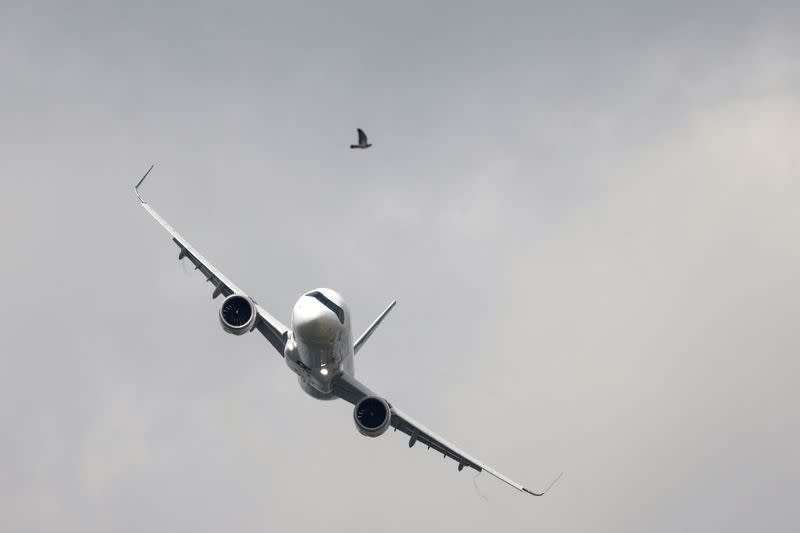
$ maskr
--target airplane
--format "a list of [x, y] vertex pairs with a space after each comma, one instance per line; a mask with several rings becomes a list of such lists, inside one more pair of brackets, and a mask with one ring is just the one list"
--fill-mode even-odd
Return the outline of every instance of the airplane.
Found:
[[552, 481], [543, 492], [535, 492], [514, 481], [486, 464], [462, 451], [400, 410], [385, 398], [370, 389], [355, 378], [354, 357], [397, 303], [393, 300], [356, 341], [352, 341], [350, 311], [340, 294], [328, 288], [315, 289], [300, 296], [292, 310], [289, 327], [270, 314], [250, 296], [231, 281], [204, 257], [142, 198], [139, 188], [152, 170], [152, 165], [133, 188], [141, 205], [171, 236], [179, 251], [178, 260], [187, 258], [206, 278], [213, 286], [212, 299], [223, 296], [219, 312], [219, 318], [222, 329], [230, 334], [239, 336], [255, 330], [259, 331], [283, 358], [285, 363], [297, 376], [301, 390], [319, 400], [342, 399], [354, 405], [353, 416], [356, 428], [362, 435], [375, 438], [382, 435], [391, 427], [409, 436], [408, 446], [412, 447], [418, 442], [457, 462], [459, 472], [466, 468], [489, 474], [517, 490], [535, 496], [544, 496], [561, 476]]

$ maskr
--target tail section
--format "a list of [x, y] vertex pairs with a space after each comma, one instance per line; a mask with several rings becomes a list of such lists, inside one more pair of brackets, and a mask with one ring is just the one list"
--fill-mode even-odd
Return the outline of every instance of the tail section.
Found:
[[358, 352], [361, 347], [368, 339], [395, 305], [397, 301], [392, 301], [389, 305], [377, 318], [358, 339], [354, 344], [353, 350], [354, 354]]

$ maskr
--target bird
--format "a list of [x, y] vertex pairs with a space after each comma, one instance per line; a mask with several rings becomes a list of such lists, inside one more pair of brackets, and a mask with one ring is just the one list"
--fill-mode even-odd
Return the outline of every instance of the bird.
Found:
[[368, 148], [372, 146], [367, 140], [367, 136], [361, 128], [357, 128], [358, 136], [358, 144], [350, 145], [350, 149], [364, 149]]

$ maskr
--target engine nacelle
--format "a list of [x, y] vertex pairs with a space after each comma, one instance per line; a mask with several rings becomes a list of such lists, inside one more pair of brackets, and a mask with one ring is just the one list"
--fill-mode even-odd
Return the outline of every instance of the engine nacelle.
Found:
[[219, 317], [222, 328], [227, 332], [234, 335], [241, 335], [252, 330], [257, 317], [257, 311], [254, 303], [250, 298], [236, 294], [232, 294], [223, 301], [220, 308]]
[[354, 408], [354, 418], [355, 424], [358, 430], [362, 435], [370, 437], [377, 437], [381, 435], [388, 429], [391, 419], [391, 409], [388, 403], [384, 399], [372, 396], [368, 396], [359, 401]]

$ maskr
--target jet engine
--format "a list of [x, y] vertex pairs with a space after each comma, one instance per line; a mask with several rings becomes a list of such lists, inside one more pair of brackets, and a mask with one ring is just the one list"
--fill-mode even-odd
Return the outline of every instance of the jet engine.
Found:
[[234, 335], [241, 335], [252, 330], [257, 317], [257, 312], [254, 302], [248, 297], [236, 294], [233, 294], [224, 299], [221, 305], [219, 315], [222, 328], [227, 332]]
[[355, 424], [358, 430], [362, 435], [370, 437], [377, 437], [381, 435], [388, 429], [391, 419], [391, 409], [388, 403], [384, 399], [372, 396], [364, 398], [357, 403], [354, 408], [354, 418]]

